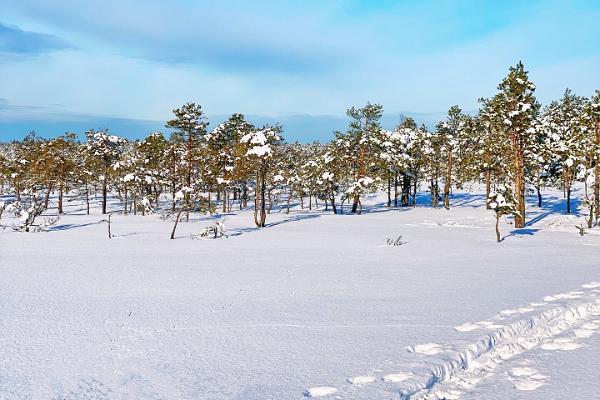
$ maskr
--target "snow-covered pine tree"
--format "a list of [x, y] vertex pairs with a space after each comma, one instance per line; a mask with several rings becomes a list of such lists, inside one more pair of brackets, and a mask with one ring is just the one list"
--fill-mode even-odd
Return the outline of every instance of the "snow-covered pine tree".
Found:
[[515, 218], [515, 227], [520, 228], [525, 227], [525, 158], [532, 143], [536, 138], [534, 124], [539, 107], [534, 96], [535, 86], [530, 80], [522, 62], [518, 62], [516, 66], [509, 68], [509, 73], [498, 86], [499, 94], [498, 114], [504, 124], [503, 139], [509, 141], [511, 145], [512, 165], [505, 166], [511, 173], [514, 183], [514, 194], [516, 201], [518, 214]]
[[53, 139], [48, 142], [46, 148], [48, 159], [48, 168], [55, 186], [58, 190], [58, 202], [57, 204], [58, 214], [64, 214], [63, 204], [63, 200], [65, 189], [68, 188], [72, 180], [76, 166], [74, 154], [77, 148], [76, 139], [76, 134], [72, 133], [68, 133]]
[[383, 107], [378, 104], [367, 103], [367, 105], [361, 108], [352, 107], [345, 112], [351, 119], [347, 133], [343, 135], [339, 134], [337, 140], [342, 141], [346, 152], [345, 157], [352, 172], [354, 179], [348, 190], [347, 195], [353, 199], [352, 212], [360, 214], [362, 210], [361, 201], [361, 196], [371, 189], [376, 180], [375, 174], [380, 152], [380, 141], [378, 138], [381, 128], [379, 121], [383, 114]]
[[189, 220], [189, 211], [191, 207], [191, 192], [197, 189], [195, 187], [197, 182], [194, 181], [194, 169], [197, 165], [199, 148], [206, 134], [206, 130], [208, 123], [201, 106], [194, 103], [186, 103], [180, 108], [173, 109], [174, 118], [168, 121], [165, 126], [174, 129], [171, 139], [182, 147], [185, 153], [185, 157], [179, 161], [183, 164], [179, 171], [184, 171], [184, 187], [179, 189], [185, 196], [184, 201], [187, 201], [186, 212], [186, 220]]
[[489, 207], [495, 214], [495, 227], [497, 242], [501, 242], [501, 238], [499, 228], [499, 221], [502, 216], [512, 215], [516, 218], [519, 214], [513, 194], [510, 188], [503, 184], [497, 186], [495, 193], [491, 193], [489, 199], [488, 198]]
[[582, 127], [585, 131], [586, 140], [585, 151], [588, 164], [592, 176], [593, 196], [592, 205], [596, 222], [600, 220], [600, 90], [596, 90], [595, 94], [585, 103], [582, 119]]
[[244, 149], [243, 156], [245, 163], [253, 169], [254, 173], [256, 189], [255, 196], [255, 201], [254, 218], [256, 226], [260, 228], [266, 226], [266, 216], [267, 212], [266, 207], [267, 183], [267, 178], [270, 166], [269, 162], [273, 155], [273, 146], [278, 145], [282, 140], [280, 135], [281, 127], [277, 126], [265, 126], [260, 129], [253, 129], [240, 138], [240, 145]]
[[444, 208], [450, 209], [450, 195], [452, 186], [455, 163], [459, 150], [460, 133], [464, 123], [464, 116], [459, 106], [455, 105], [449, 109], [446, 120], [439, 123], [437, 129], [437, 133], [440, 137], [441, 143], [441, 149], [445, 163], [443, 202]]
[[87, 141], [85, 146], [93, 158], [93, 165], [95, 176], [102, 186], [102, 214], [107, 214], [107, 200], [109, 180], [111, 179], [111, 171], [114, 163], [122, 153], [126, 140], [114, 135], [110, 135], [107, 130], [91, 130], [86, 132]]
[[236, 150], [239, 146], [241, 137], [251, 131], [254, 127], [246, 120], [244, 115], [240, 113], [235, 113], [226, 121], [218, 126], [209, 133], [204, 136], [207, 144], [207, 157], [209, 161], [208, 166], [210, 179], [222, 193], [223, 205], [223, 212], [228, 211], [230, 190], [235, 190], [234, 197], [237, 197], [241, 190], [236, 186], [236, 180], [242, 180], [247, 181], [247, 176], [242, 169], [236, 167], [241, 167], [240, 163], [236, 163]]
[[571, 213], [571, 193], [573, 184], [577, 178], [579, 170], [585, 169], [584, 162], [585, 146], [584, 133], [581, 128], [584, 100], [582, 97], [574, 95], [568, 88], [564, 94], [563, 98], [557, 102], [553, 102], [544, 111], [542, 121], [542, 128], [546, 131], [554, 158], [555, 165], [562, 170], [562, 185], [566, 195], [567, 203], [566, 213]]

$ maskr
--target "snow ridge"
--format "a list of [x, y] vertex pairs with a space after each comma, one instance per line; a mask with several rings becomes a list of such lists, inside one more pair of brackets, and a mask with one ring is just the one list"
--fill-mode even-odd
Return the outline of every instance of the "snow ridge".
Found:
[[[428, 375], [416, 377], [407, 382], [399, 391], [402, 399], [424, 399], [457, 398], [461, 392], [487, 377], [495, 366], [505, 360], [539, 345], [555, 343], [552, 338], [570, 329], [584, 324], [590, 319], [600, 315], [600, 300], [595, 295], [591, 295], [587, 301], [568, 303], [552, 308], [541, 313], [505, 326], [467, 346], [465, 350], [458, 352], [450, 359], [432, 367]], [[567, 346], [564, 350], [575, 348]]]

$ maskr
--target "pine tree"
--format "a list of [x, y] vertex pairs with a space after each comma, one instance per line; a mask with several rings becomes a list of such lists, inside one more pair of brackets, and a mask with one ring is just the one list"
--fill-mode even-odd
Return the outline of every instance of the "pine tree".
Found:
[[86, 133], [87, 140], [86, 147], [94, 159], [94, 166], [98, 174], [96, 175], [102, 186], [102, 214], [107, 214], [107, 202], [108, 186], [111, 176], [111, 169], [114, 163], [122, 152], [125, 140], [114, 135], [110, 135], [107, 130], [101, 130], [99, 131], [91, 130]]
[[496, 219], [495, 227], [497, 242], [501, 242], [501, 238], [499, 228], [499, 221], [502, 216], [508, 215], [512, 215], [516, 218], [519, 214], [519, 213], [515, 206], [515, 199], [509, 187], [501, 184], [497, 188], [496, 192], [491, 194], [488, 200], [489, 207], [495, 214], [495, 221]]
[[515, 227], [520, 228], [525, 227], [525, 157], [535, 137], [535, 131], [534, 124], [538, 108], [536, 100], [534, 96], [535, 86], [529, 79], [523, 65], [520, 61], [516, 66], [510, 67], [508, 75], [498, 86], [499, 94], [499, 114], [504, 126], [503, 133], [505, 137], [504, 140], [511, 140], [512, 165], [509, 169], [514, 182], [514, 195], [516, 199], [518, 214], [515, 218]]
[[452, 186], [453, 176], [455, 164], [458, 151], [459, 137], [460, 131], [464, 122], [464, 118], [461, 108], [455, 105], [449, 109], [446, 121], [439, 123], [437, 129], [437, 135], [439, 135], [441, 140], [441, 150], [444, 155], [446, 167], [444, 179], [443, 205], [445, 209], [450, 209], [450, 194]]
[[240, 138], [240, 144], [244, 150], [243, 156], [247, 163], [254, 171], [256, 189], [255, 194], [254, 220], [257, 227], [261, 228], [266, 226], [266, 213], [267, 178], [269, 171], [269, 162], [273, 155], [273, 146], [278, 145], [282, 139], [280, 135], [281, 129], [279, 126], [265, 126], [261, 129], [253, 129]]
[[567, 213], [571, 213], [571, 196], [572, 186], [578, 175], [578, 169], [584, 168], [584, 138], [581, 126], [584, 102], [584, 98], [574, 95], [568, 88], [560, 102], [553, 102], [544, 112], [542, 127], [547, 132], [554, 157], [554, 162], [562, 171], [562, 183], [567, 199]]
[[201, 142], [204, 138], [208, 124], [201, 106], [194, 103], [187, 103], [180, 108], [172, 110], [176, 118], [167, 121], [166, 127], [175, 129], [172, 137], [173, 141], [181, 143], [185, 149], [184, 169], [185, 171], [185, 200], [188, 204], [186, 212], [186, 220], [189, 220], [189, 210], [191, 207], [191, 191], [194, 191], [193, 171], [198, 159], [198, 152]]
[[353, 199], [352, 212], [360, 214], [362, 209], [361, 202], [361, 195], [369, 190], [375, 180], [372, 175], [377, 164], [376, 156], [377, 158], [380, 152], [378, 147], [380, 143], [377, 136], [381, 129], [379, 121], [383, 113], [383, 107], [378, 104], [367, 103], [367, 105], [362, 108], [351, 107], [346, 113], [351, 119], [348, 131], [345, 135], [338, 134], [337, 140], [343, 141], [346, 152], [346, 157], [351, 167], [354, 177], [354, 182], [349, 188], [347, 193]]

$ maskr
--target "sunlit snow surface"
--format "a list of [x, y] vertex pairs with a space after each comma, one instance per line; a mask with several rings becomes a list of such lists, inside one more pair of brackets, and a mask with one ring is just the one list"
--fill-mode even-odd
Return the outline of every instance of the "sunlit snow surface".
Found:
[[[112, 216], [115, 238], [109, 240], [97, 207], [89, 217], [77, 209], [82, 205], [70, 201], [67, 214], [48, 233], [18, 233], [0, 228], [0, 399], [298, 399], [312, 396], [327, 399], [399, 399], [402, 392], [415, 398], [506, 399], [595, 398], [600, 391], [600, 334], [600, 235], [597, 227], [581, 238], [574, 226], [583, 222], [584, 215], [561, 215], [564, 205], [560, 192], [546, 192], [547, 207], [527, 209], [530, 225], [517, 231], [504, 222], [500, 225], [505, 241], [496, 244], [493, 215], [484, 209], [482, 194], [456, 192], [451, 211], [426, 208], [427, 196], [420, 197], [420, 207], [386, 210], [382, 196], [367, 199], [363, 216], [339, 215], [294, 207], [289, 215], [276, 207], [269, 216], [267, 229], [254, 229], [250, 211], [227, 215], [227, 239], [189, 240], [214, 220], [209, 217], [193, 217], [190, 223], [180, 223], [176, 240], [168, 240], [171, 224], [155, 216]], [[401, 236], [405, 244], [388, 247], [386, 239]], [[10, 225], [11, 219], [4, 214], [1, 223]]]

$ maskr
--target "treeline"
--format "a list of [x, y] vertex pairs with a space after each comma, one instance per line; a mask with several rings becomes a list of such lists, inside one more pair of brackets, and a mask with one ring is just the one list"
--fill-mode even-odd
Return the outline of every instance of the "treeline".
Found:
[[432, 206], [449, 208], [452, 189], [468, 182], [485, 183], [487, 199], [495, 199], [497, 187], [510, 187], [514, 200], [515, 227], [524, 227], [526, 186], [536, 191], [542, 206], [541, 190], [545, 185], [563, 188], [567, 199], [567, 212], [571, 211], [571, 190], [576, 181], [585, 183], [585, 204], [597, 222], [600, 213], [600, 90], [590, 99], [566, 91], [561, 99], [542, 108], [534, 96], [535, 88], [521, 62], [500, 82], [496, 96], [480, 99], [481, 108], [476, 115], [465, 115], [458, 106], [451, 107], [446, 118], [431, 131], [408, 117], [392, 131], [384, 130], [379, 123], [384, 108], [376, 103], [346, 110], [350, 121], [347, 131], [335, 133], [335, 139], [326, 144], [284, 144], [281, 126], [254, 126], [241, 114], [234, 114], [225, 122], [210, 131], [201, 106], [189, 103], [173, 111], [174, 115], [165, 125], [174, 132], [168, 138], [158, 131], [139, 141], [128, 141], [104, 131], [88, 131], [82, 143], [71, 133], [49, 140], [30, 135], [23, 140], [3, 146], [0, 151], [0, 186], [3, 193], [12, 199], [12, 208], [16, 213], [39, 214], [48, 207], [51, 194], [56, 193], [58, 213], [63, 213], [65, 194], [85, 200], [89, 214], [90, 193], [100, 193], [103, 213], [107, 213], [109, 192], [118, 197], [123, 214], [159, 212], [175, 216], [176, 223], [193, 212], [214, 212], [218, 206], [225, 212], [253, 205], [255, 224], [264, 228], [268, 213], [275, 203], [289, 206], [295, 200], [310, 208], [320, 201], [334, 213], [343, 212], [344, 204], [354, 213], [361, 213], [364, 194], [380, 190], [387, 192], [387, 206], [415, 206], [418, 189], [427, 186]]

